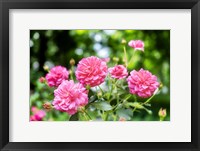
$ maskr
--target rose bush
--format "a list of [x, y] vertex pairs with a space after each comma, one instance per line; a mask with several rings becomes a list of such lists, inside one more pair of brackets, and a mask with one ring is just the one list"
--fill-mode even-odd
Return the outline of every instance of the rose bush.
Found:
[[[153, 74], [146, 69], [140, 68], [139, 70], [133, 69], [128, 71], [127, 67], [130, 62], [132, 62], [132, 58], [128, 60], [126, 49], [126, 41], [123, 39], [124, 51], [124, 55], [120, 58], [113, 58], [113, 60], [109, 58], [100, 58], [93, 56], [82, 58], [76, 65], [73, 59], [70, 60], [71, 69], [61, 66], [56, 66], [48, 70], [48, 67], [44, 67], [48, 73], [39, 79], [40, 82], [53, 89], [54, 93], [50, 95], [54, 98], [42, 106], [47, 112], [51, 110], [56, 110], [60, 112], [64, 112], [70, 116], [69, 120], [81, 120], [86, 121], [102, 120], [125, 121], [130, 119], [128, 115], [132, 116], [136, 112], [140, 112], [140, 110], [145, 110], [148, 114], [152, 114], [151, 109], [150, 101], [160, 90], [161, 86], [156, 75]], [[141, 40], [132, 40], [127, 44], [135, 50], [140, 50], [144, 52], [144, 42]], [[31, 115], [31, 120], [41, 120], [45, 114], [36, 113], [41, 116]], [[112, 66], [108, 66], [108, 63], [113, 61], [116, 64]], [[125, 64], [118, 64], [119, 59], [123, 60]], [[139, 102], [137, 98], [141, 98], [144, 100]]]

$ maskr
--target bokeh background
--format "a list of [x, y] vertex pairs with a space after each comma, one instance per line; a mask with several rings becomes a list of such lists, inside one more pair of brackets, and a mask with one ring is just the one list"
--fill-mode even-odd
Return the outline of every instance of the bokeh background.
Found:
[[[158, 112], [161, 107], [167, 109], [167, 116], [166, 120], [170, 120], [170, 30], [31, 30], [30, 33], [30, 107], [35, 106], [39, 109], [43, 109], [42, 105], [46, 102], [53, 100], [52, 89], [40, 83], [38, 79], [46, 74], [43, 68], [44, 64], [50, 67], [50, 68], [56, 65], [61, 65], [70, 68], [69, 62], [72, 57], [76, 63], [84, 57], [87, 57], [93, 55], [103, 58], [109, 57], [112, 63], [112, 58], [116, 57], [120, 58], [119, 64], [123, 64], [122, 55], [123, 57], [123, 46], [121, 42], [123, 38], [127, 41], [134, 40], [142, 40], [145, 44], [145, 48], [144, 52], [138, 51], [134, 55], [133, 62], [129, 64], [128, 69], [130, 71], [134, 69], [138, 70], [141, 68], [148, 70], [158, 77], [160, 83], [162, 83], [163, 87], [159, 94], [152, 99], [151, 104], [152, 115], [150, 115], [145, 112], [135, 113], [133, 118], [130, 120], [137, 121], [159, 121]], [[64, 121], [69, 119], [69, 115], [59, 111], [52, 110], [47, 112], [43, 120], [52, 121]], [[126, 44], [127, 53], [129, 60], [132, 56], [134, 50]], [[32, 114], [31, 109], [29, 114]]]

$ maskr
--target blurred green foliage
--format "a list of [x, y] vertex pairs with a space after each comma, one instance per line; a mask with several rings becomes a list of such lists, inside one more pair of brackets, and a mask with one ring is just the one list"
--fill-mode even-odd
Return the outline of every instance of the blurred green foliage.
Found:
[[[142, 40], [145, 44], [144, 52], [138, 50], [135, 54], [133, 49], [126, 44], [128, 60], [134, 55], [132, 62], [128, 66], [128, 70], [130, 71], [134, 69], [138, 70], [141, 68], [148, 70], [153, 74], [157, 76], [163, 87], [160, 93], [154, 97], [154, 98], [151, 102], [152, 115], [146, 114], [146, 112], [135, 113], [132, 120], [137, 121], [159, 120], [158, 112], [161, 107], [167, 109], [167, 116], [166, 120], [170, 120], [170, 49], [170, 30], [30, 30], [30, 89], [31, 93], [30, 100], [31, 106], [36, 106], [41, 110], [43, 103], [53, 100], [53, 89], [41, 84], [38, 80], [41, 76], [45, 76], [46, 73], [43, 68], [44, 64], [50, 67], [50, 68], [56, 65], [63, 65], [69, 69], [70, 67], [69, 61], [72, 57], [77, 64], [81, 58], [94, 55], [103, 58], [109, 57], [113, 63], [112, 58], [116, 57], [120, 58], [119, 64], [123, 64], [123, 46], [121, 42], [124, 38], [128, 42], [131, 40]], [[44, 120], [51, 120], [58, 121], [67, 120], [71, 117], [68, 114], [53, 110], [47, 112], [47, 115]], [[119, 110], [118, 113], [129, 117], [130, 112], [128, 109], [125, 111]], [[110, 63], [109, 66], [113, 66], [115, 64]], [[143, 99], [138, 100], [143, 102]]]

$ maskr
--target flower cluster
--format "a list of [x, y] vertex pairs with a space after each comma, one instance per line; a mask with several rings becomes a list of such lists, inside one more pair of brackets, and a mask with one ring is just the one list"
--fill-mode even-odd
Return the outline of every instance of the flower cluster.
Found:
[[[135, 95], [142, 98], [148, 98], [154, 95], [155, 91], [159, 88], [159, 83], [157, 77], [149, 71], [142, 68], [139, 70], [133, 70], [129, 72], [127, 68], [127, 59], [125, 65], [120, 64], [110, 67], [107, 65], [110, 60], [109, 58], [99, 58], [95, 56], [89, 56], [91, 57], [84, 58], [80, 60], [76, 67], [75, 60], [73, 59], [70, 60], [70, 64], [72, 68], [68, 70], [68, 69], [62, 66], [56, 66], [50, 69], [46, 76], [39, 79], [40, 83], [46, 83], [50, 87], [54, 87], [54, 98], [52, 102], [53, 109], [63, 112], [67, 112], [70, 116], [80, 111], [85, 113], [84, 106], [89, 105], [90, 100], [89, 93], [91, 87], [97, 87], [97, 86], [101, 89], [101, 93], [105, 93], [105, 95], [99, 93], [96, 95], [99, 99], [96, 103], [94, 99], [93, 106], [97, 106], [96, 108], [107, 107], [103, 110], [109, 110], [114, 108], [120, 104], [115, 104], [115, 107], [112, 107], [109, 103], [111, 99], [120, 98], [113, 96], [113, 89], [122, 88], [122, 85], [118, 86], [116, 81], [122, 81], [121, 83], [127, 84], [129, 90], [125, 89], [127, 94]], [[144, 51], [144, 43], [140, 40], [131, 40], [128, 45], [136, 50]], [[37, 110], [32, 112], [35, 114], [31, 117], [31, 120], [41, 120], [46, 114], [42, 111]], [[104, 92], [100, 87], [101, 84], [109, 80], [111, 78], [112, 80], [108, 86], [110, 91], [108, 92]], [[142, 109], [145, 107], [140, 107], [144, 104], [125, 103], [124, 106], [127, 107], [133, 107], [136, 109]], [[107, 102], [104, 101], [103, 104], [98, 106], [99, 101], [100, 100], [106, 100], [107, 98]], [[119, 121], [124, 121], [124, 117], [120, 117]], [[73, 73], [76, 78], [76, 81], [73, 77]], [[75, 65], [77, 70], [72, 70], [74, 69]], [[100, 98], [103, 96], [105, 98]], [[107, 78], [109, 75], [110, 78]], [[123, 58], [127, 58], [126, 56]]]

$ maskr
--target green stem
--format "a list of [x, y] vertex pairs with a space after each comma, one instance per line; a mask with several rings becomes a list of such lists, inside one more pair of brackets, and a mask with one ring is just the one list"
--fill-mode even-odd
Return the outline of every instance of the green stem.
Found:
[[110, 92], [108, 97], [108, 101], [110, 102], [110, 98], [113, 90], [113, 86], [111, 77], [108, 75], [108, 83], [109, 81], [108, 86], [112, 87], [110, 88]]
[[83, 115], [87, 122], [88, 120], [89, 122], [89, 118], [87, 117], [85, 113], [83, 113]]
[[123, 101], [124, 104], [132, 95], [130, 93]]
[[129, 94], [124, 100], [117, 102], [117, 103], [113, 108], [113, 109], [111, 110], [116, 111], [117, 108], [119, 104], [123, 105], [131, 96], [131, 94]]
[[104, 92], [100, 86], [98, 86], [98, 87], [102, 93], [103, 95], [104, 93]]
[[104, 111], [102, 109], [101, 117], [104, 121]]
[[149, 99], [148, 99], [143, 103], [140, 105], [144, 105], [151, 101], [151, 99], [159, 92], [154, 93]]
[[137, 108], [135, 107], [133, 110], [133, 114], [135, 112]]
[[119, 95], [117, 93], [117, 104], [119, 104]]
[[71, 70], [70, 75], [71, 80], [74, 80], [73, 75], [74, 70], [74, 66], [71, 66]]
[[113, 120], [114, 121], [116, 121], [117, 120], [117, 116], [113, 115], [112, 114]]
[[[97, 94], [98, 91], [97, 86], [96, 88], [95, 86], [96, 92]], [[99, 99], [99, 95], [97, 95], [98, 101]], [[94, 93], [93, 92], [93, 94], [94, 94]]]
[[133, 95], [135, 103], [136, 101], [137, 103], [137, 99], [136, 95]]
[[89, 119], [89, 120], [93, 120], [92, 119], [88, 113], [87, 114], [86, 110], [83, 109], [82, 111], [85, 113], [85, 116], [86, 114]]
[[[134, 52], [130, 60], [129, 60], [128, 65], [131, 63], [134, 57]], [[135, 51], [134, 51], [135, 52]]]
[[106, 112], [104, 112], [105, 118], [104, 116], [104, 121], [107, 121], [108, 117], [108, 113]]
[[135, 49], [131, 58], [128, 63], [128, 67], [130, 63], [131, 63], [134, 58], [135, 51]]
[[128, 63], [127, 65], [127, 60], [126, 47], [124, 45], [123, 49], [124, 47], [124, 55], [125, 67], [127, 67]]
[[160, 121], [164, 121], [165, 118], [161, 117], [160, 116]]
[[111, 88], [108, 99], [109, 103], [111, 101], [110, 98], [113, 91], [113, 88], [116, 89], [116, 87], [118, 80], [114, 80], [114, 83], [110, 77], [110, 80], [108, 80], [112, 82], [110, 84]]

